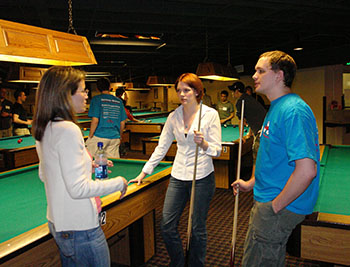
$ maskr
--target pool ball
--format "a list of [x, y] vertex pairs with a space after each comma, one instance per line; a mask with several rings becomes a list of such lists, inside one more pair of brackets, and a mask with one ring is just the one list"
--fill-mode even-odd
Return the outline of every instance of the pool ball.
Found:
[[245, 129], [244, 132], [247, 132], [247, 129]]
[[227, 125], [226, 124], [222, 125], [225, 127], [223, 128], [227, 128]]
[[238, 125], [233, 125], [233, 128], [236, 128], [237, 126]]
[[88, 130], [86, 129], [88, 128], [83, 128], [84, 131]]
[[17, 143], [18, 142], [19, 145], [23, 140], [22, 138], [19, 139], [18, 139]]

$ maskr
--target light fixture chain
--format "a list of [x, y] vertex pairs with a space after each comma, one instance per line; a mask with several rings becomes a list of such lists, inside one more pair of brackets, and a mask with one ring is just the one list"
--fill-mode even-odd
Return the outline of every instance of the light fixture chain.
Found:
[[72, 8], [72, 0], [68, 0], [68, 8], [69, 22], [68, 33], [71, 31], [75, 34], [77, 35], [77, 33], [73, 25], [73, 21]]

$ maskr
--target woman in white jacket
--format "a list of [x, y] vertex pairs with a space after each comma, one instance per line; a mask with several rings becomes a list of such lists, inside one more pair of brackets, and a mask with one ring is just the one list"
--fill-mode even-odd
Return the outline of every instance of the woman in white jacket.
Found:
[[76, 124], [75, 113], [84, 112], [86, 107], [87, 92], [85, 88], [85, 75], [82, 71], [69, 67], [54, 66], [48, 69], [42, 77], [37, 94], [33, 125], [33, 134], [36, 140], [36, 146], [39, 157], [39, 178], [44, 181], [47, 201], [47, 216], [49, 228], [59, 248], [62, 266], [110, 266], [109, 249], [103, 232], [99, 224], [98, 214], [101, 209], [99, 196], [119, 191], [124, 195], [127, 187], [127, 181], [122, 177], [100, 181], [95, 181], [91, 179], [93, 163], [90, 155], [86, 149], [80, 128]]
[[207, 236], [206, 227], [206, 220], [210, 202], [214, 194], [215, 188], [214, 168], [212, 158], [220, 155], [221, 151], [221, 129], [219, 116], [216, 110], [202, 104], [201, 125], [200, 130], [198, 127], [200, 104], [203, 94], [203, 85], [197, 75], [190, 73], [185, 73], [180, 76], [175, 83], [175, 87], [181, 106], [169, 115], [161, 134], [158, 145], [150, 158], [143, 168], [142, 172], [135, 179], [129, 182], [138, 182], [138, 185], [147, 174], [151, 174], [153, 170], [165, 156], [174, 139], [177, 141], [177, 151], [172, 170], [171, 176], [164, 203], [161, 226], [162, 235], [171, 260], [170, 266], [184, 266], [184, 254], [180, 237], [178, 230], [178, 226], [181, 215], [187, 202], [190, 198], [194, 168], [196, 145], [200, 146], [199, 147], [196, 178], [196, 191], [194, 205], [192, 231], [192, 237], [190, 247], [189, 266], [201, 267], [205, 265], [206, 245]]

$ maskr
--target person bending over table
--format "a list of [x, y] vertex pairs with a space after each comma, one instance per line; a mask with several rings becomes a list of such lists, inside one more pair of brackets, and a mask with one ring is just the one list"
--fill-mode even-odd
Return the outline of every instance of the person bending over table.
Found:
[[85, 88], [84, 73], [71, 67], [64, 67], [54, 66], [47, 70], [40, 81], [35, 108], [33, 128], [33, 133], [36, 140], [36, 147], [39, 158], [39, 177], [44, 182], [47, 200], [47, 216], [50, 232], [53, 236], [59, 249], [62, 266], [110, 266], [109, 248], [99, 222], [98, 214], [101, 209], [101, 202], [98, 196], [109, 194], [116, 191], [121, 191], [122, 196], [126, 193], [127, 181], [122, 177], [105, 180], [92, 180], [91, 176], [93, 167], [98, 167], [92, 163], [92, 159], [85, 146], [81, 130], [76, 124], [75, 114], [85, 111], [87, 95]]
[[257, 93], [265, 94], [272, 103], [263, 123], [259, 149], [257, 157], [255, 173], [249, 181], [238, 180], [232, 184], [236, 195], [238, 185], [240, 191], [247, 192], [254, 188], [254, 204], [250, 216], [249, 225], [244, 247], [242, 266], [285, 266], [286, 245], [288, 238], [295, 226], [303, 220], [306, 214], [312, 214], [318, 195], [319, 179], [319, 163], [320, 155], [318, 139], [318, 132], [315, 118], [309, 106], [297, 95], [291, 92], [291, 87], [296, 71], [296, 65], [294, 59], [286, 53], [279, 51], [271, 51], [261, 55], [255, 67], [256, 72], [253, 76]]
[[153, 170], [165, 156], [174, 139], [176, 139], [178, 148], [173, 165], [171, 176], [164, 203], [161, 224], [161, 232], [168, 252], [171, 260], [170, 266], [184, 266], [184, 253], [178, 229], [179, 220], [187, 202], [190, 199], [194, 168], [196, 145], [199, 146], [196, 181], [195, 187], [196, 191], [194, 203], [192, 237], [190, 245], [189, 265], [199, 267], [205, 265], [206, 245], [207, 236], [206, 227], [206, 220], [210, 202], [214, 194], [215, 188], [215, 183], [213, 162], [212, 158], [220, 155], [221, 151], [221, 129], [219, 117], [217, 111], [205, 105], [202, 105], [201, 126], [199, 130], [198, 127], [200, 101], [203, 95], [203, 86], [201, 81], [195, 74], [189, 73], [184, 73], [177, 80], [175, 84], [176, 91], [181, 104], [174, 112], [170, 113], [161, 134], [158, 145], [138, 176], [129, 182], [138, 182], [138, 185], [147, 174], [151, 174]]

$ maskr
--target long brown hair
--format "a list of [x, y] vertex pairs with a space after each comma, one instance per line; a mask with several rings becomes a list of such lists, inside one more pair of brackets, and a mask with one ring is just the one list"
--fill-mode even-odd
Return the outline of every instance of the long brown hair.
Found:
[[59, 66], [52, 66], [44, 74], [39, 84], [39, 87], [36, 96], [36, 101], [33, 119], [33, 134], [36, 140], [41, 141], [46, 127], [49, 122], [57, 120], [57, 118], [75, 122], [75, 114], [72, 102], [71, 96], [75, 94], [81, 81], [85, 79], [85, 73], [82, 71], [71, 67]]

